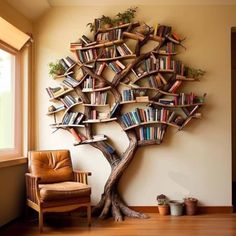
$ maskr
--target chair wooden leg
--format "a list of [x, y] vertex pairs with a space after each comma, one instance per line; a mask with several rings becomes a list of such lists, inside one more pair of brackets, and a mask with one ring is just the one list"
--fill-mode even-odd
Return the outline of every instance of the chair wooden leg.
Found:
[[39, 232], [42, 233], [43, 231], [43, 213], [40, 209], [39, 214]]
[[91, 206], [90, 203], [87, 207], [87, 215], [88, 225], [90, 228], [91, 224]]

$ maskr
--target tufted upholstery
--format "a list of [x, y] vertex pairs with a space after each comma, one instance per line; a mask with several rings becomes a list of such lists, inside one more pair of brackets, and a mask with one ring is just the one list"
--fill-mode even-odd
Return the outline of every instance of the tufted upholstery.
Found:
[[91, 204], [90, 202], [91, 188], [88, 184], [88, 180], [87, 177], [92, 173], [83, 171], [73, 171], [71, 159], [69, 150], [47, 150], [45, 151], [30, 151], [28, 155], [28, 167], [29, 173], [25, 173], [26, 179], [27, 205], [35, 210], [39, 213], [39, 229], [41, 233], [43, 229], [43, 214], [47, 212], [63, 212], [75, 210], [81, 207], [87, 207], [87, 214], [88, 224], [90, 227], [91, 221]]
[[29, 172], [33, 174], [35, 176], [40, 177], [39, 183], [52, 183], [66, 181], [72, 181], [73, 179], [73, 172], [70, 154], [69, 150], [56, 150], [54, 151], [37, 151], [29, 152]]
[[89, 197], [91, 193], [91, 187], [87, 185], [82, 183], [74, 182], [70, 182], [65, 182], [56, 183], [48, 184], [39, 184], [40, 194], [40, 200], [44, 202], [47, 201], [55, 201], [60, 200], [62, 201], [66, 199], [66, 201], [73, 198], [77, 199], [81, 197]]

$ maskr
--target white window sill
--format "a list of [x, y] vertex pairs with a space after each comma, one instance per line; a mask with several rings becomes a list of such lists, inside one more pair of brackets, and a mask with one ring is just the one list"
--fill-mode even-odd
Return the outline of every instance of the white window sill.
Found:
[[0, 158], [0, 168], [3, 168], [13, 166], [25, 164], [27, 163], [27, 157], [17, 157], [13, 158], [7, 158], [9, 159], [5, 158], [5, 159]]

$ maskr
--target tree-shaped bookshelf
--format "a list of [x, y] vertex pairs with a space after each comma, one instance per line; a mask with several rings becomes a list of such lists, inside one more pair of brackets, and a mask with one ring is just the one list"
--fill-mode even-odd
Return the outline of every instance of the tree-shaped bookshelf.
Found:
[[[101, 151], [111, 167], [111, 173], [105, 185], [101, 200], [93, 210], [93, 213], [101, 218], [106, 218], [111, 215], [117, 221], [122, 220], [124, 216], [146, 218], [145, 214], [134, 211], [126, 205], [117, 189], [120, 178], [131, 162], [138, 147], [149, 145], [161, 144], [168, 127], [173, 127], [180, 131], [194, 118], [200, 118], [201, 114], [197, 111], [204, 103], [204, 96], [200, 97], [190, 93], [182, 93], [178, 92], [183, 83], [197, 81], [205, 73], [200, 70], [187, 68], [182, 62], [176, 59], [176, 50], [179, 46], [183, 47], [182, 41], [177, 34], [173, 32], [169, 26], [161, 25], [154, 29], [146, 25], [140, 25], [139, 21], [122, 24], [105, 29], [100, 27], [101, 19], [95, 19], [94, 28], [94, 40], [88, 39], [84, 34], [79, 41], [70, 45], [71, 50], [74, 54], [75, 60], [70, 57], [63, 58], [59, 61], [64, 68], [64, 74], [54, 77], [63, 80], [62, 84], [55, 88], [47, 87], [47, 91], [54, 104], [49, 107], [48, 115], [54, 115], [55, 123], [51, 126], [56, 129], [64, 129], [72, 134], [77, 142], [73, 145], [89, 144]], [[109, 139], [104, 135], [93, 134], [93, 123], [117, 122], [126, 134], [129, 140], [129, 145], [121, 156], [109, 142]], [[125, 113], [123, 108], [129, 104], [133, 104], [131, 111]], [[151, 49], [143, 50], [148, 44]], [[61, 118], [60, 122], [56, 122], [59, 116]], [[57, 102], [62, 104], [57, 106]], [[129, 49], [133, 46], [133, 50]]]

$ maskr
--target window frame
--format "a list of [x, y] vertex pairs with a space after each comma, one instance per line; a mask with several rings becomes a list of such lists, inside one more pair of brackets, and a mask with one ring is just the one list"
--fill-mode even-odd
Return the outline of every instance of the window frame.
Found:
[[15, 129], [13, 134], [14, 136], [14, 148], [2, 149], [0, 149], [0, 161], [3, 160], [9, 159], [22, 156], [22, 125], [23, 127], [22, 118], [22, 93], [21, 72], [21, 64], [20, 55], [21, 53], [15, 49], [1, 41], [0, 42], [0, 49], [1, 49], [15, 56], [15, 104], [14, 115]]

